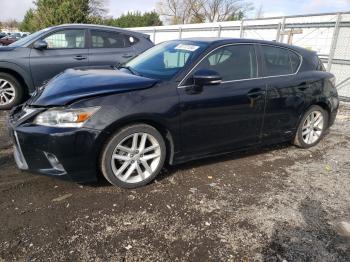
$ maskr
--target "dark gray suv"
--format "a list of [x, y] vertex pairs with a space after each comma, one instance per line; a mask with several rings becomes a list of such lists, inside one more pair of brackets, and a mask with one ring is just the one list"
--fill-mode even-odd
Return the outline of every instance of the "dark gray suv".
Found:
[[6, 47], [0, 47], [0, 109], [9, 109], [19, 104], [45, 82], [54, 76], [68, 68], [87, 66], [114, 65], [120, 64], [125, 62], [148, 49], [154, 45], [147, 35], [131, 31], [113, 27], [81, 24], [70, 24], [47, 28], [30, 35]]

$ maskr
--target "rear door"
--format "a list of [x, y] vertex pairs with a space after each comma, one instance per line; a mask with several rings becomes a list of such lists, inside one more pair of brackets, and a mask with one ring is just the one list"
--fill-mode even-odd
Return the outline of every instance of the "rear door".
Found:
[[61, 29], [45, 36], [41, 39], [47, 42], [48, 48], [43, 50], [31, 49], [30, 60], [31, 71], [34, 84], [37, 87], [41, 85], [46, 81], [68, 68], [87, 66], [89, 61], [88, 50], [86, 43], [86, 29]]
[[282, 140], [293, 135], [293, 132], [297, 125], [298, 117], [300, 109], [303, 105], [305, 97], [305, 92], [308, 88], [308, 83], [297, 74], [302, 60], [301, 56], [292, 50], [286, 48], [270, 45], [260, 45], [260, 51], [261, 53], [264, 71], [263, 73], [264, 77], [261, 81], [267, 83], [267, 89], [266, 106], [263, 133], [264, 138], [266, 139], [270, 138], [274, 140], [278, 139]]
[[135, 56], [135, 49], [131, 46], [139, 40], [136, 37], [130, 36], [115, 30], [90, 29], [90, 47], [89, 51], [90, 59], [90, 65], [115, 65], [126, 62]]

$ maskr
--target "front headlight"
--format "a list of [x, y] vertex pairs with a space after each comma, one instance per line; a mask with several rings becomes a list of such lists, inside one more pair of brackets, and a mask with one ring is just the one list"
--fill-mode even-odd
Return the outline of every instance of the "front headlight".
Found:
[[68, 109], [60, 109], [56, 108], [54, 109], [50, 109], [44, 112], [39, 114], [34, 120], [34, 124], [38, 125], [56, 127], [81, 127], [92, 115], [98, 111], [100, 107], [88, 107], [90, 108]]

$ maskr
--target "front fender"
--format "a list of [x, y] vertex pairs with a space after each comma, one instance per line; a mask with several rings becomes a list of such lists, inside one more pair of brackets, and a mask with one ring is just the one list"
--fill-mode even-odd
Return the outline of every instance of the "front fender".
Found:
[[0, 71], [4, 70], [8, 71], [12, 71], [17, 74], [21, 77], [28, 88], [29, 93], [31, 93], [35, 91], [35, 89], [31, 76], [30, 72], [29, 72], [20, 66], [14, 63], [10, 62], [8, 62], [0, 61]]

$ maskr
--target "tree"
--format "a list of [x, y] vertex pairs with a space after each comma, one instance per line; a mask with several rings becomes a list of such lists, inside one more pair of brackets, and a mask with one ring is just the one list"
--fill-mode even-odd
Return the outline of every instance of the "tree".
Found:
[[242, 19], [244, 15], [251, 7], [251, 5], [243, 0], [201, 0], [201, 4], [203, 12], [205, 17], [208, 22], [217, 22], [231, 20], [239, 15]]
[[143, 19], [144, 21], [143, 26], [159, 26], [163, 25], [163, 22], [161, 21], [158, 13], [154, 11], [150, 12], [145, 12], [143, 15]]
[[256, 12], [255, 18], [257, 18], [258, 19], [263, 17], [264, 15], [263, 6], [261, 3], [260, 5]]
[[27, 31], [32, 32], [48, 27], [61, 24], [68, 23], [89, 23], [98, 21], [102, 20], [102, 16], [105, 12], [105, 9], [103, 7], [103, 0], [59, 0], [61, 1], [53, 0], [37, 0], [33, 2], [35, 6], [33, 9], [28, 10], [22, 23], [20, 28], [25, 28]]
[[2, 26], [5, 28], [12, 29], [16, 29], [18, 28], [20, 24], [17, 20], [13, 19], [10, 19], [4, 22], [2, 22]]
[[143, 14], [140, 12], [129, 12], [115, 19], [112, 18], [105, 21], [105, 24], [113, 26], [122, 27], [124, 28], [133, 27], [158, 26], [163, 24], [162, 23], [160, 19], [158, 14], [154, 11], [150, 12], [146, 12]]
[[20, 25], [19, 29], [23, 32], [33, 32], [34, 25], [33, 24], [34, 15], [34, 11], [33, 9], [29, 9], [26, 13], [23, 20]]
[[157, 10], [160, 15], [164, 17], [167, 22], [171, 24], [183, 24], [188, 23], [192, 20], [193, 14], [193, 10], [192, 5], [198, 1], [196, 0], [163, 0], [157, 3]]
[[232, 20], [242, 19], [247, 12], [251, 10], [252, 6], [244, 0], [160, 0], [157, 5], [157, 11], [168, 23], [173, 24], [199, 23], [202, 22], [216, 22]]
[[242, 20], [245, 16], [245, 13], [244, 12], [240, 10], [240, 11], [232, 13], [227, 19], [226, 21], [238, 21]]

